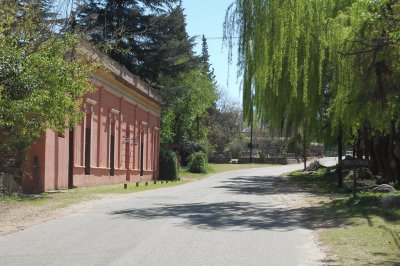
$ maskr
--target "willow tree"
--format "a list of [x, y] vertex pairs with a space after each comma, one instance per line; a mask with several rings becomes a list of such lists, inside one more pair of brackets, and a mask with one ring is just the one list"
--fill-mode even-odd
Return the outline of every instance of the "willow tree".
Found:
[[[307, 142], [317, 138], [322, 125], [323, 109], [323, 95], [327, 85], [324, 81], [324, 67], [328, 55], [327, 50], [328, 36], [326, 35], [328, 19], [336, 9], [341, 8], [340, 1], [314, 0], [238, 0], [228, 9], [225, 24], [225, 37], [232, 48], [232, 37], [239, 34], [239, 59], [238, 63], [243, 75], [243, 101], [245, 116], [248, 120], [251, 108], [256, 107], [258, 117], [269, 121], [273, 128], [284, 130], [289, 137], [301, 138], [304, 151]], [[350, 1], [343, 1], [345, 5]]]
[[[239, 35], [239, 66], [243, 73], [244, 95], [243, 102], [247, 118], [253, 105], [257, 107], [259, 117], [268, 120], [275, 128], [279, 127], [284, 128], [289, 136], [302, 135], [302, 137], [316, 138], [321, 128], [321, 121], [326, 118], [333, 132], [339, 135], [338, 143], [342, 143], [343, 133], [348, 139], [360, 142], [360, 134], [365, 131], [366, 139], [373, 142], [370, 149], [390, 163], [375, 159], [387, 167], [379, 167], [384, 176], [399, 176], [400, 155], [399, 134], [399, 77], [400, 9], [399, 2], [394, 0], [238, 0], [228, 9], [225, 25], [225, 36], [232, 48], [232, 36]], [[380, 147], [386, 147], [387, 151], [379, 152]]]
[[400, 87], [399, 83], [400, 77], [400, 3], [396, 0], [379, 0], [373, 1], [357, 0], [344, 15], [349, 26], [348, 37], [341, 44], [340, 54], [347, 69], [351, 68], [352, 77], [347, 83], [352, 85], [346, 90], [338, 91], [337, 95], [342, 97], [340, 105], [350, 111], [351, 116], [344, 115], [344, 124], [353, 131], [354, 140], [353, 145], [358, 154], [365, 155], [371, 158], [376, 171], [381, 173], [383, 177], [391, 181], [397, 179], [400, 184], [400, 136], [399, 132], [400, 124]]

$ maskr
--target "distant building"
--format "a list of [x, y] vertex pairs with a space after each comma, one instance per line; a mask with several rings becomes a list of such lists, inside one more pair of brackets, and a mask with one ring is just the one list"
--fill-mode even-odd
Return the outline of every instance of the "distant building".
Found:
[[29, 164], [27, 169], [32, 173], [23, 178], [23, 188], [28, 191], [43, 191], [104, 184], [111, 184], [144, 180], [157, 179], [159, 174], [158, 162], [160, 146], [160, 119], [161, 107], [160, 98], [151, 87], [132, 74], [124, 67], [109, 58], [104, 54], [92, 48], [87, 43], [83, 43], [80, 49], [103, 65], [101, 69], [96, 71], [91, 78], [95, 91], [84, 96], [83, 109], [85, 113], [83, 121], [72, 130], [67, 130], [62, 134], [47, 130], [43, 135], [42, 139], [32, 146], [29, 153]]

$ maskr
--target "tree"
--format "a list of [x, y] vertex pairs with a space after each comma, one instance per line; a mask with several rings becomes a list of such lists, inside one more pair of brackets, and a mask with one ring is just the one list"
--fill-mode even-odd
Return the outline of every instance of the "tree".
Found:
[[320, 128], [321, 120], [319, 115], [322, 107], [321, 97], [323, 86], [323, 65], [325, 57], [325, 35], [320, 33], [326, 30], [322, 21], [326, 16], [325, 10], [330, 5], [329, 1], [294, 1], [290, 0], [280, 1], [243, 1], [239, 1], [228, 10], [225, 24], [226, 28], [225, 35], [228, 39], [233, 36], [239, 34], [239, 65], [243, 74], [243, 105], [245, 119], [249, 121], [254, 105], [256, 112], [256, 118], [268, 121], [272, 128], [282, 131], [289, 137], [300, 137], [304, 152], [308, 143], [320, 133], [314, 128]]
[[[216, 96], [212, 82], [208, 78], [206, 74], [199, 69], [190, 72], [181, 74], [177, 79], [170, 79], [171, 83], [162, 90], [160, 92], [164, 101], [161, 136], [162, 142], [169, 143], [181, 143], [185, 138], [194, 140], [196, 135], [193, 131], [197, 116], [205, 113], [213, 104], [216, 99]], [[199, 139], [206, 139], [206, 131], [202, 135]]]
[[53, 32], [43, 16], [44, 6], [38, 1], [7, 1], [0, 12], [0, 148], [1, 154], [0, 171], [7, 171], [11, 168], [20, 168], [25, 158], [26, 151], [33, 142], [47, 129], [63, 132], [66, 127], [74, 125], [80, 119], [80, 107], [82, 103], [82, 95], [91, 88], [87, 79], [87, 74], [90, 68], [83, 58], [74, 60], [67, 56], [74, 50], [78, 40], [73, 34], [58, 34]]
[[[193, 38], [189, 38], [186, 29], [185, 19], [182, 8], [179, 4], [175, 6], [178, 0], [153, 0], [149, 1], [139, 0], [130, 0], [118, 1], [104, 0], [100, 1], [86, 0], [78, 9], [78, 25], [81, 30], [85, 30], [90, 41], [104, 51], [115, 60], [125, 66], [128, 70], [137, 75], [154, 87], [158, 88], [163, 87], [163, 78], [171, 78], [183, 72], [194, 70], [198, 65], [200, 59], [193, 54]], [[96, 20], [85, 20], [84, 18], [90, 17], [96, 14]]]
[[221, 91], [218, 96], [219, 97], [217, 105], [209, 110], [208, 114], [207, 125], [209, 132], [208, 138], [210, 143], [214, 146], [216, 153], [220, 154], [226, 152], [231, 152], [234, 150], [236, 153], [238, 145], [241, 149], [244, 142], [243, 127], [244, 129], [242, 111], [238, 103], [231, 100]]
[[201, 61], [203, 64], [205, 68], [206, 73], [207, 73], [212, 81], [216, 84], [215, 80], [214, 69], [211, 65], [209, 61], [209, 56], [207, 40], [205, 36], [203, 34], [202, 37], [202, 48]]
[[163, 110], [161, 120], [161, 142], [168, 143], [187, 144], [199, 146], [208, 146], [207, 139], [207, 131], [199, 119], [205, 116], [206, 112], [215, 102], [214, 81], [209, 68], [208, 58], [197, 56], [193, 51], [194, 39], [187, 35], [185, 17], [180, 2], [176, 0], [142, 1], [127, 0], [123, 1], [112, 1], [106, 0], [100, 1], [88, 0], [78, 9], [78, 17], [82, 18], [97, 14], [97, 20], [85, 22], [81, 19], [78, 23], [81, 29], [89, 30], [89, 39], [100, 46], [104, 50], [115, 60], [126, 66], [133, 73], [157, 89], [162, 98], [163, 104]]
[[[381, 0], [376, 1], [358, 0], [331, 1], [327, 0], [300, 1], [288, 0], [281, 1], [273, 0], [239, 0], [227, 11], [225, 35], [228, 39], [239, 33], [239, 64], [243, 72], [244, 80], [244, 109], [247, 120], [254, 103], [259, 118], [267, 119], [274, 128], [281, 128], [289, 135], [300, 135], [304, 143], [326, 136], [322, 131], [331, 130], [330, 134], [339, 136], [338, 144], [349, 142], [360, 145], [361, 135], [369, 143], [362, 149], [377, 155], [374, 160], [385, 177], [392, 180], [399, 178], [399, 156], [395, 153], [399, 126], [398, 81], [399, 69], [398, 65], [399, 51], [399, 1]], [[378, 151], [380, 147], [386, 147], [384, 151]]]
[[181, 73], [189, 72], [198, 68], [201, 63], [200, 58], [194, 54], [193, 50], [194, 44], [194, 38], [189, 36], [186, 31], [186, 24], [182, 6], [178, 6], [171, 9], [165, 14], [150, 18], [150, 26], [145, 34], [148, 40], [140, 44], [140, 48], [137, 51], [139, 62], [137, 74], [142, 77], [155, 87], [163, 87], [163, 79], [173, 78]]

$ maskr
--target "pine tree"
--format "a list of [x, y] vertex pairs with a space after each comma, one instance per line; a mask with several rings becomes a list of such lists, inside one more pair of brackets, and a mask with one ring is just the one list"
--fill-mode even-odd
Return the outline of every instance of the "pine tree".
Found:
[[[195, 69], [198, 64], [199, 60], [193, 53], [193, 38], [188, 37], [182, 6], [176, 4], [178, 0], [139, 1], [127, 0], [123, 1], [107, 0], [102, 1], [86, 0], [78, 10], [78, 23], [81, 30], [87, 32], [90, 41], [104, 50], [115, 60], [125, 66], [129, 70], [155, 87], [162, 87], [162, 78], [175, 76], [180, 73]], [[97, 15], [95, 20], [85, 20], [84, 18], [92, 16], [93, 14]]]
[[189, 72], [197, 68], [200, 63], [199, 57], [195, 56], [193, 51], [194, 43], [194, 38], [189, 37], [186, 31], [185, 15], [181, 6], [177, 6], [168, 11], [168, 13], [158, 16], [154, 16], [150, 18], [150, 26], [146, 32], [147, 41], [143, 42], [137, 52], [137, 56], [140, 63], [138, 67], [138, 75], [154, 85], [155, 86], [163, 86], [162, 78], [172, 78], [182, 73]]
[[205, 70], [209, 76], [211, 80], [213, 80], [216, 85], [214, 70], [211, 65], [209, 61], [210, 60], [209, 56], [207, 40], [203, 34], [202, 37], [202, 49], [201, 60], [205, 68]]

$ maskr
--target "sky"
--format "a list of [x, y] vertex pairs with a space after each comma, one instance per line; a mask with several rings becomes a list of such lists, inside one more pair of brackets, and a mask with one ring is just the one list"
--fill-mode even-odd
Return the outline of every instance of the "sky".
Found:
[[[223, 24], [227, 8], [235, 1], [233, 0], [183, 0], [182, 3], [186, 17], [187, 31], [190, 36], [198, 36], [196, 39], [196, 52], [201, 55], [201, 38], [203, 34], [207, 38], [208, 50], [210, 57], [210, 62], [214, 70], [219, 87], [227, 94], [230, 99], [236, 102], [241, 102], [242, 93], [240, 87], [240, 79], [237, 78], [237, 72], [236, 63], [237, 53], [233, 53], [233, 59], [232, 64], [228, 65], [228, 49], [225, 45], [224, 47], [222, 38], [223, 34]], [[233, 52], [237, 52], [237, 47], [235, 47]]]
[[[225, 94], [230, 101], [241, 103], [242, 101], [242, 95], [240, 87], [241, 78], [237, 79], [237, 69], [236, 64], [237, 60], [237, 47], [234, 47], [233, 52], [233, 59], [231, 64], [228, 63], [228, 49], [225, 45], [224, 47], [222, 38], [223, 34], [223, 25], [227, 8], [236, 0], [182, 0], [182, 3], [186, 17], [187, 30], [190, 37], [197, 36], [196, 41], [196, 51], [200, 56], [201, 52], [201, 39], [203, 34], [207, 38], [208, 48], [211, 64], [214, 69], [214, 73], [219, 87]], [[65, 10], [65, 5], [71, 1], [66, 0], [56, 0], [63, 4], [62, 6]]]

